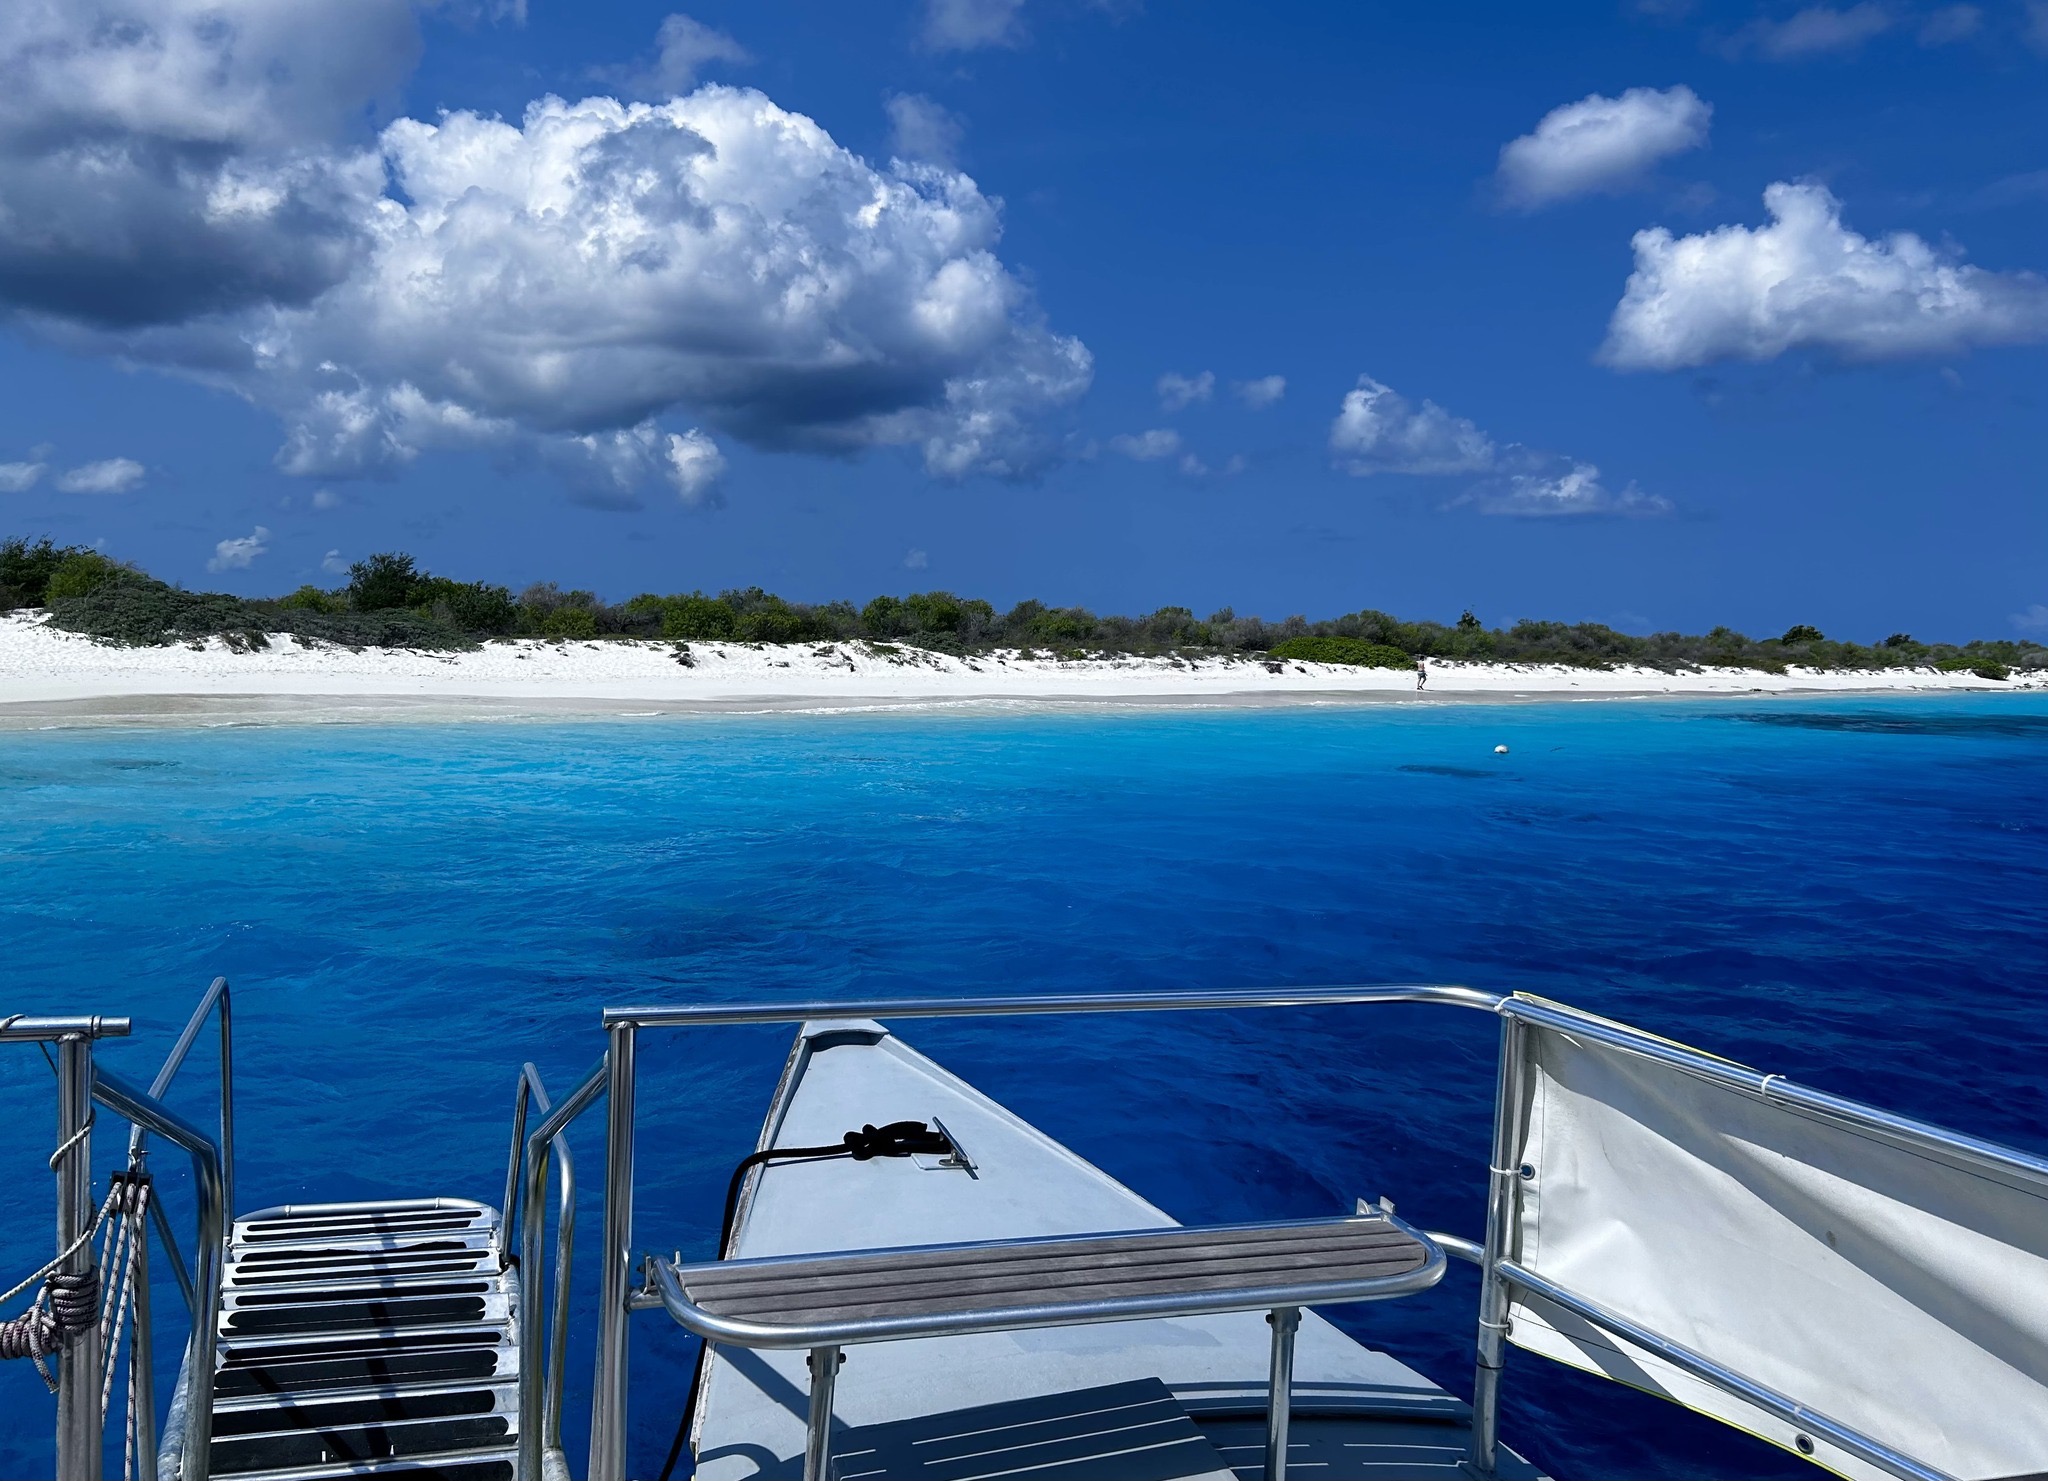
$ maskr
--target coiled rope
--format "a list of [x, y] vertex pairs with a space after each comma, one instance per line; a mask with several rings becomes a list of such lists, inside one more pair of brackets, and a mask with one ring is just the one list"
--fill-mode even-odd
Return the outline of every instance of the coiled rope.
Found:
[[[28, 1358], [34, 1362], [47, 1388], [54, 1393], [58, 1385], [43, 1360], [61, 1349], [74, 1333], [91, 1328], [100, 1317], [98, 1269], [69, 1273], [58, 1269], [98, 1233], [123, 1191], [117, 1183], [86, 1228], [54, 1258], [0, 1296], [1, 1306], [39, 1282], [44, 1286], [28, 1310], [0, 1323], [0, 1359]], [[92, 1129], [93, 1116], [89, 1113], [85, 1122], [50, 1155], [49, 1165], [53, 1170], [84, 1141]]]
[[105, 1218], [117, 1194], [111, 1193], [90, 1226], [65, 1251], [0, 1296], [2, 1305], [40, 1281], [44, 1286], [28, 1310], [0, 1323], [0, 1359], [30, 1358], [52, 1394], [58, 1385], [43, 1360], [65, 1346], [72, 1334], [92, 1328], [99, 1316], [99, 1275], [96, 1267], [80, 1272], [63, 1272], [56, 1268], [90, 1240]]

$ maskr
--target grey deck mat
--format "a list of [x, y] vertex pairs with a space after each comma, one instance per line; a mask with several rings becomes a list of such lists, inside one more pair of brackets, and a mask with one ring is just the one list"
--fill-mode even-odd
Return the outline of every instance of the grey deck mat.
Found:
[[834, 1437], [833, 1474], [837, 1481], [985, 1481], [1014, 1477], [1027, 1481], [1182, 1481], [1229, 1476], [1225, 1461], [1157, 1378], [1006, 1402], [847, 1430]]
[[805, 1325], [885, 1317], [910, 1317], [1255, 1287], [1283, 1289], [1398, 1277], [1425, 1265], [1429, 1252], [1417, 1239], [1382, 1219], [1348, 1219], [1212, 1229], [1182, 1228], [999, 1244], [963, 1245], [688, 1266], [676, 1271], [688, 1299], [714, 1316], [772, 1324]]

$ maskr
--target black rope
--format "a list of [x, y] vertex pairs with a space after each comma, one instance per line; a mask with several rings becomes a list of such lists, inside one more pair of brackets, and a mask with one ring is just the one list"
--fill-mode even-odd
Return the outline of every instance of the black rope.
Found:
[[898, 1121], [879, 1128], [872, 1124], [844, 1133], [841, 1143], [818, 1147], [765, 1149], [748, 1155], [735, 1168], [728, 1186], [718, 1248], [718, 1259], [726, 1259], [741, 1192], [747, 1174], [756, 1167], [775, 1161], [807, 1161], [846, 1157], [859, 1162], [879, 1157], [905, 1157], [920, 1153], [945, 1156], [954, 1150], [946, 1135], [920, 1121]]
[[[870, 1123], [845, 1133], [840, 1144], [803, 1148], [769, 1148], [747, 1155], [735, 1168], [728, 1187], [717, 1250], [719, 1260], [727, 1259], [740, 1195], [748, 1172], [772, 1162], [816, 1161], [844, 1157], [857, 1161], [906, 1157], [917, 1154], [948, 1155], [956, 1150], [945, 1133], [920, 1121], [905, 1120], [878, 1127]], [[691, 1417], [696, 1406], [710, 1352], [709, 1345], [701, 1343], [679, 1424], [657, 1481], [669, 1481], [682, 1451]]]

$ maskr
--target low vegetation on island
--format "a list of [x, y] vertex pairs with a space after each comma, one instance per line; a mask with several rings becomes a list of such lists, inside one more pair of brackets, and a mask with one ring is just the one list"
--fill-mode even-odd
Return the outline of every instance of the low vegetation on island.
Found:
[[1868, 645], [1830, 639], [1808, 624], [1761, 640], [1721, 626], [1704, 635], [1624, 633], [1602, 624], [1526, 620], [1492, 629], [1467, 611], [1454, 622], [1406, 621], [1369, 609], [1315, 622], [1298, 615], [1274, 622], [1224, 609], [1200, 619], [1188, 608], [1167, 607], [1143, 616], [1114, 616], [1027, 600], [1001, 612], [987, 602], [939, 591], [818, 604], [789, 601], [756, 587], [719, 593], [643, 594], [614, 605], [590, 592], [537, 583], [515, 595], [506, 587], [429, 575], [404, 553], [377, 554], [351, 567], [347, 584], [330, 590], [309, 586], [270, 600], [186, 591], [89, 549], [15, 539], [0, 541], [0, 610], [46, 608], [52, 626], [110, 642], [157, 645], [217, 638], [237, 648], [262, 648], [278, 637], [350, 646], [458, 650], [506, 638], [789, 644], [863, 642], [963, 654], [1003, 651], [1068, 660], [1108, 655], [1202, 656], [1408, 668], [1419, 658], [1590, 667], [1636, 664], [1666, 669], [1737, 667], [1782, 672], [1791, 666], [1856, 670], [1927, 666], [2003, 680], [2015, 669], [2048, 667], [2048, 647], [2025, 641], [1922, 642], [1900, 632]]

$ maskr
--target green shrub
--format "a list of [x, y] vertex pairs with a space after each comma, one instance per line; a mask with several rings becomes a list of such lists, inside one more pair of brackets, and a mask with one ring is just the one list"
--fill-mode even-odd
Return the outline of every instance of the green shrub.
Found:
[[1411, 655], [1390, 645], [1371, 643], [1359, 638], [1304, 636], [1289, 639], [1273, 646], [1268, 652], [1274, 658], [1298, 661], [1395, 669], [1413, 668], [1415, 660]]
[[444, 609], [454, 625], [466, 632], [490, 635], [503, 635], [512, 632], [517, 622], [517, 611], [508, 588], [481, 583], [436, 583], [446, 588], [433, 604], [437, 611]]
[[905, 604], [895, 597], [883, 595], [873, 598], [861, 609], [860, 618], [863, 630], [876, 637], [894, 636], [900, 633]]
[[1977, 657], [1955, 657], [1939, 661], [1936, 666], [1939, 671], [1953, 673], [1967, 672], [1988, 680], [2003, 681], [2009, 678], [2011, 671], [2008, 666], [1996, 660]]
[[328, 592], [307, 583], [275, 603], [279, 608], [290, 611], [304, 611], [325, 614], [336, 614], [349, 610], [345, 596]]
[[123, 568], [95, 551], [77, 550], [65, 557], [50, 574], [45, 588], [44, 601], [46, 605], [61, 599], [85, 596], [99, 589], [119, 574]]
[[1095, 636], [1098, 624], [1095, 615], [1080, 606], [1062, 609], [1042, 609], [1030, 617], [1027, 631], [1032, 638], [1056, 647], [1067, 647], [1089, 640]]
[[1780, 641], [1786, 645], [1812, 643], [1824, 642], [1824, 636], [1818, 628], [1807, 624], [1797, 624], [1787, 630]]
[[803, 614], [785, 605], [766, 607], [744, 614], [738, 621], [738, 636], [745, 641], [779, 644], [806, 641], [818, 635]]
[[234, 647], [262, 646], [262, 634], [279, 632], [356, 647], [455, 649], [475, 646], [471, 639], [447, 623], [409, 611], [323, 613], [272, 602], [252, 602], [227, 594], [189, 592], [119, 566], [107, 580], [84, 595], [51, 600], [52, 626], [109, 641], [137, 645], [160, 645], [212, 636], [228, 637]]
[[585, 607], [564, 605], [548, 613], [542, 621], [540, 631], [544, 637], [588, 639], [597, 637], [598, 631], [595, 613]]
[[93, 553], [80, 547], [58, 547], [46, 537], [33, 545], [16, 536], [0, 543], [0, 612], [19, 607], [40, 607], [46, 604], [48, 583], [53, 573], [70, 558]]
[[737, 618], [732, 608], [723, 601], [696, 594], [664, 599], [661, 632], [663, 639], [691, 641], [731, 641], [737, 636]]
[[351, 605], [360, 613], [412, 607], [420, 604], [413, 592], [423, 579], [410, 555], [399, 553], [377, 553], [351, 566], [348, 592]]

